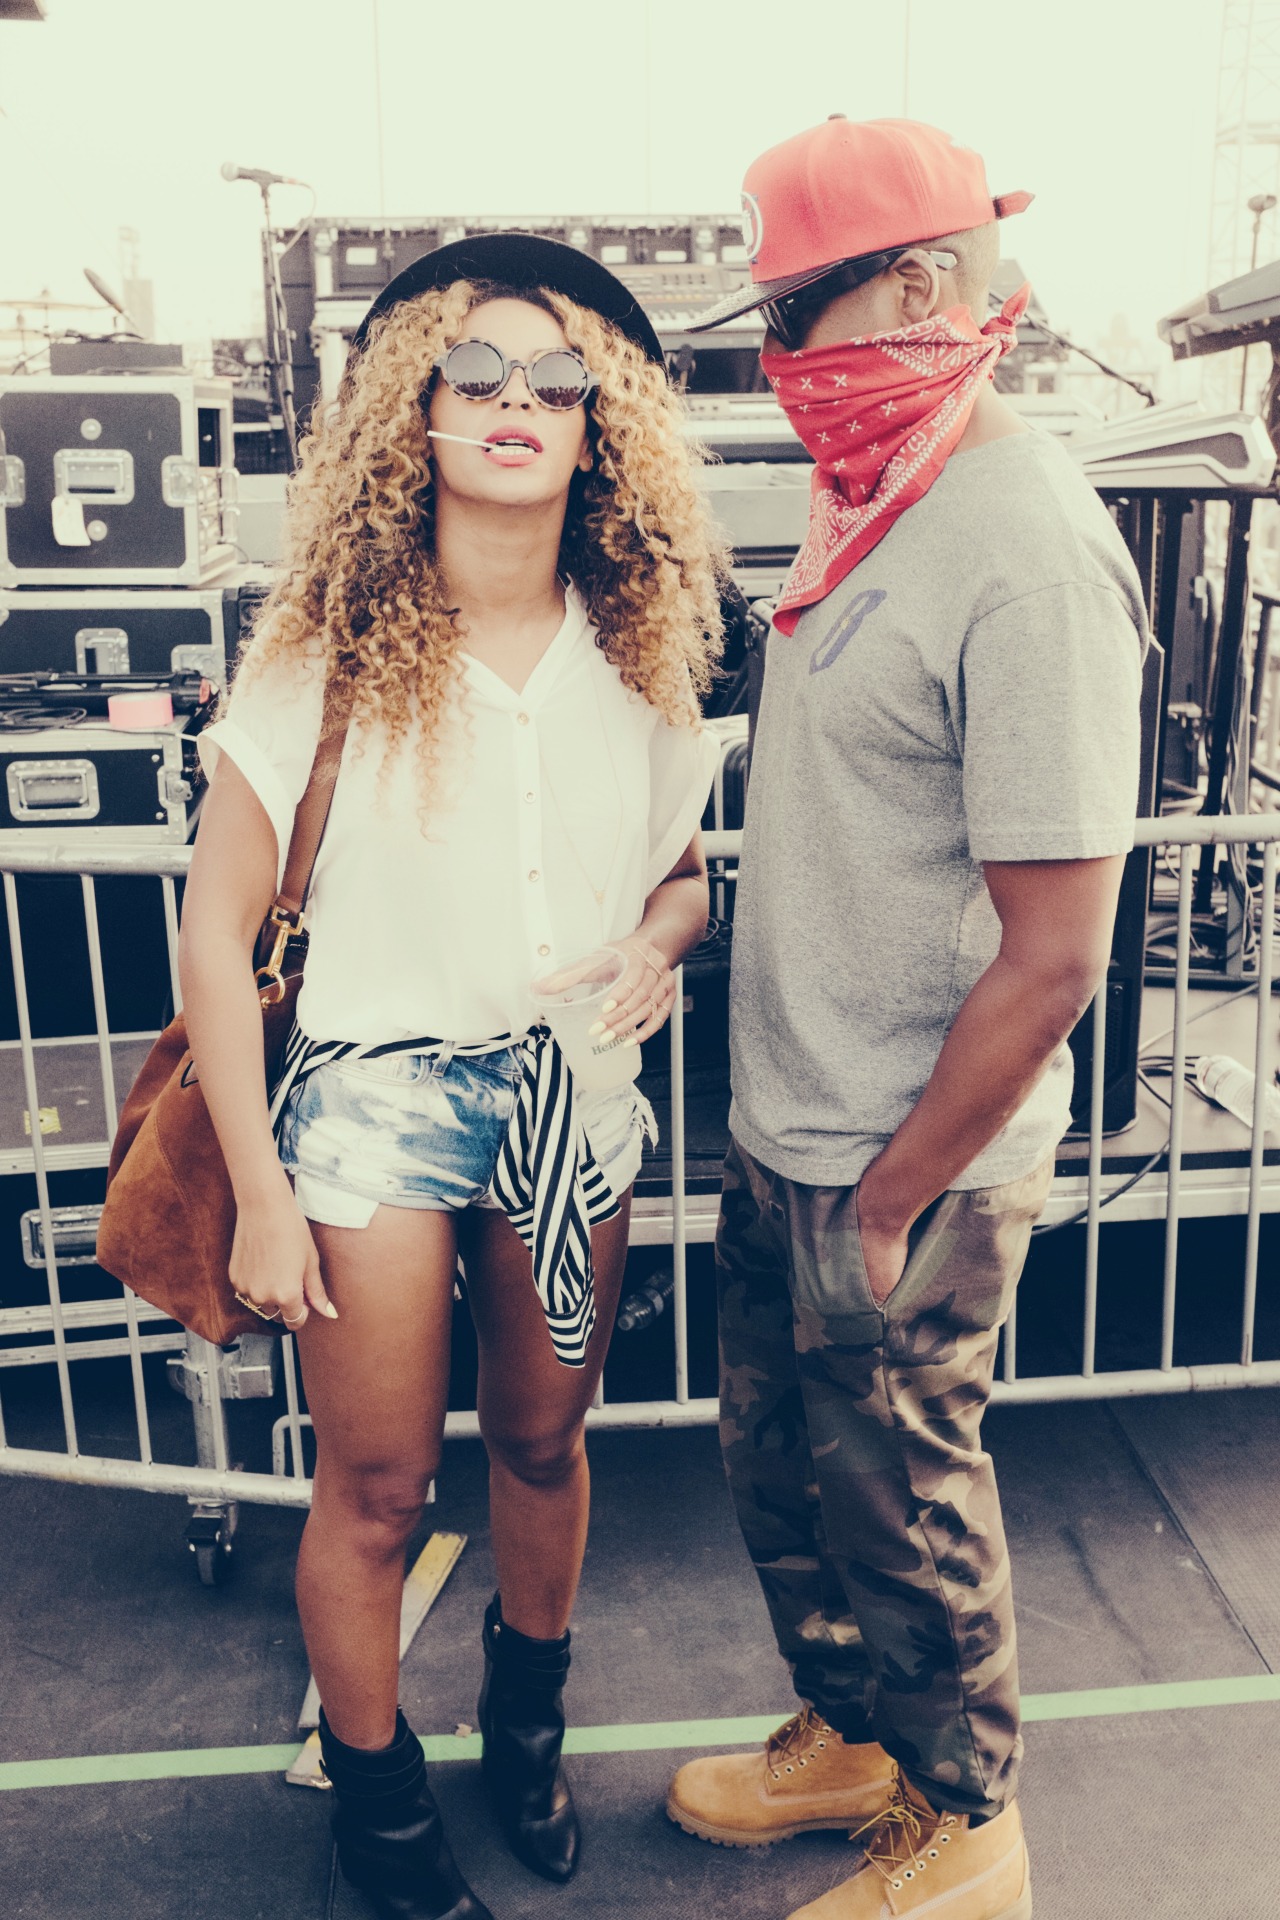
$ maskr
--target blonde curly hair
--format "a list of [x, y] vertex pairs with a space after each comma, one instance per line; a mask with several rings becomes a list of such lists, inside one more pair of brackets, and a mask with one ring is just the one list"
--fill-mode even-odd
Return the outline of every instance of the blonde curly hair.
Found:
[[334, 405], [305, 441], [286, 517], [286, 559], [241, 659], [241, 674], [300, 656], [324, 661], [326, 734], [352, 720], [381, 722], [392, 750], [403, 747], [417, 723], [419, 768], [425, 796], [437, 770], [442, 710], [461, 673], [462, 638], [434, 546], [434, 499], [426, 400], [437, 358], [457, 337], [470, 310], [493, 297], [522, 298], [551, 312], [599, 380], [588, 407], [587, 428], [594, 463], [571, 484], [559, 562], [585, 604], [603, 651], [627, 685], [676, 724], [700, 724], [689, 691], [706, 692], [722, 647], [719, 589], [728, 572], [726, 552], [711, 528], [694, 473], [704, 456], [682, 433], [682, 404], [660, 368], [603, 318], [555, 292], [460, 281], [401, 303], [374, 324], [364, 353], [351, 359]]

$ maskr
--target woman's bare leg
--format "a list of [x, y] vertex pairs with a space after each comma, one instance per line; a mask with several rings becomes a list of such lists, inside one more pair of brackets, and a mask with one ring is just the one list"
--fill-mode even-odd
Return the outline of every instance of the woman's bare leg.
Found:
[[605, 1363], [625, 1265], [629, 1227], [630, 1189], [617, 1216], [594, 1229], [592, 1237], [597, 1319], [582, 1369], [565, 1368], [554, 1356], [545, 1317], [532, 1281], [530, 1255], [504, 1215], [471, 1209], [459, 1222], [470, 1305], [480, 1344], [478, 1418], [490, 1458], [490, 1509], [493, 1545], [505, 1622], [530, 1638], [555, 1639], [568, 1629], [585, 1549], [589, 1508], [589, 1478], [582, 1425]]
[[296, 1591], [307, 1649], [329, 1723], [339, 1740], [353, 1747], [380, 1748], [393, 1740], [398, 1692], [399, 1623], [405, 1551], [438, 1465], [448, 1385], [451, 1317], [457, 1257], [454, 1216], [443, 1212], [380, 1207], [368, 1227], [358, 1230], [313, 1225], [324, 1281], [340, 1317], [332, 1322], [313, 1312], [298, 1335], [308, 1403], [318, 1441], [313, 1500], [299, 1552]]

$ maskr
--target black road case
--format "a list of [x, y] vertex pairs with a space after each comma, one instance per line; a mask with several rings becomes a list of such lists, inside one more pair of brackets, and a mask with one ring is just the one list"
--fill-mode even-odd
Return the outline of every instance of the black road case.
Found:
[[0, 587], [201, 585], [235, 563], [235, 480], [231, 382], [175, 373], [84, 376], [32, 375], [0, 378]]
[[32, 847], [32, 835], [57, 835], [59, 847], [184, 844], [195, 827], [195, 801], [202, 787], [195, 736], [209, 713], [206, 707], [150, 731], [113, 730], [102, 718], [91, 717], [72, 725], [27, 731], [0, 728], [0, 861], [6, 850]]
[[239, 638], [238, 595], [223, 588], [123, 590], [102, 588], [95, 582], [79, 590], [31, 588], [0, 592], [0, 674], [43, 672], [161, 677], [180, 672], [198, 672], [219, 687], [225, 686], [229, 654], [233, 658]]

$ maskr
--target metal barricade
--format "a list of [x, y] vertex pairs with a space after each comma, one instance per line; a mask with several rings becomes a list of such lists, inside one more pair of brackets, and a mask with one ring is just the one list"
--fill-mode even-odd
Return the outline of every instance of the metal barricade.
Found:
[[[0, 1311], [0, 1369], [44, 1361], [57, 1370], [65, 1449], [26, 1449], [7, 1440], [0, 1392], [0, 1472], [185, 1495], [196, 1512], [192, 1542], [199, 1556], [226, 1546], [238, 1501], [305, 1507], [310, 1497], [303, 1444], [305, 1426], [293, 1340], [263, 1336], [225, 1352], [174, 1328], [123, 1287], [101, 1300], [64, 1303], [49, 1172], [62, 1162], [45, 1144], [40, 1122], [39, 1057], [42, 1043], [33, 1040], [16, 876], [68, 873], [81, 879], [105, 1130], [104, 1139], [80, 1151], [77, 1166], [105, 1166], [119, 1102], [94, 893], [97, 876], [155, 875], [162, 890], [173, 1003], [179, 1007], [176, 880], [185, 873], [191, 851], [180, 848], [60, 854], [46, 845], [0, 859], [17, 1007], [20, 1054], [48, 1302]], [[1265, 1164], [1264, 1103], [1277, 1058], [1272, 994], [1280, 812], [1227, 819], [1183, 817], [1138, 822], [1136, 845], [1174, 850], [1213, 844], [1263, 848], [1254, 1052], [1255, 1100], [1245, 1205], [1246, 1235], [1238, 1361], [1205, 1366], [1174, 1366], [1179, 1226], [1188, 1213], [1223, 1211], [1222, 1194], [1189, 1187], [1182, 1162], [1194, 862], [1179, 858], [1167, 1170], [1130, 1183], [1102, 1171], [1106, 993], [1095, 999], [1092, 1098], [1087, 1172], [1056, 1180], [1045, 1217], [1082, 1216], [1085, 1224], [1082, 1366], [1078, 1374], [1023, 1376], [1018, 1373], [1016, 1316], [1006, 1326], [997, 1401], [1055, 1401], [1280, 1383], [1280, 1360], [1257, 1361], [1253, 1353], [1262, 1212], [1280, 1210], [1280, 1167]], [[715, 1200], [686, 1192], [683, 993], [677, 990], [670, 1035], [672, 1191], [669, 1206], [640, 1203], [633, 1213], [632, 1245], [671, 1245], [673, 1265], [674, 1396], [664, 1400], [596, 1404], [587, 1418], [594, 1428], [651, 1428], [713, 1424], [716, 1400], [690, 1397], [687, 1249], [714, 1234]], [[1097, 1371], [1099, 1233], [1106, 1219], [1164, 1218], [1165, 1234], [1159, 1365], [1145, 1370]], [[136, 1431], [136, 1458], [110, 1458], [81, 1449], [71, 1375], [78, 1360], [105, 1356], [128, 1359]], [[156, 1459], [143, 1358], [166, 1350], [194, 1414], [197, 1463], [193, 1466]], [[224, 1401], [267, 1391], [284, 1400], [273, 1432], [273, 1472], [251, 1473], [231, 1466]], [[740, 833], [715, 833], [705, 839], [713, 869], [732, 869], [742, 844]], [[447, 1436], [477, 1434], [476, 1413], [462, 1410], [447, 1415]], [[108, 1329], [103, 1338], [82, 1339], [85, 1329]]]

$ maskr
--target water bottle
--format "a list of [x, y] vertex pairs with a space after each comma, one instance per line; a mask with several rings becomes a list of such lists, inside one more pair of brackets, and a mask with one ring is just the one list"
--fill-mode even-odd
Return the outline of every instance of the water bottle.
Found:
[[[1247, 1126], [1252, 1127], [1255, 1092], [1255, 1074], [1232, 1057], [1223, 1055], [1200, 1056], [1196, 1062], [1194, 1074], [1196, 1084], [1207, 1097], [1232, 1114]], [[1264, 1132], [1280, 1134], [1280, 1088], [1273, 1086], [1267, 1092], [1264, 1110]]]
[[668, 1268], [655, 1273], [621, 1302], [616, 1322], [617, 1332], [625, 1333], [647, 1327], [664, 1311], [666, 1301], [674, 1289], [674, 1269]]

